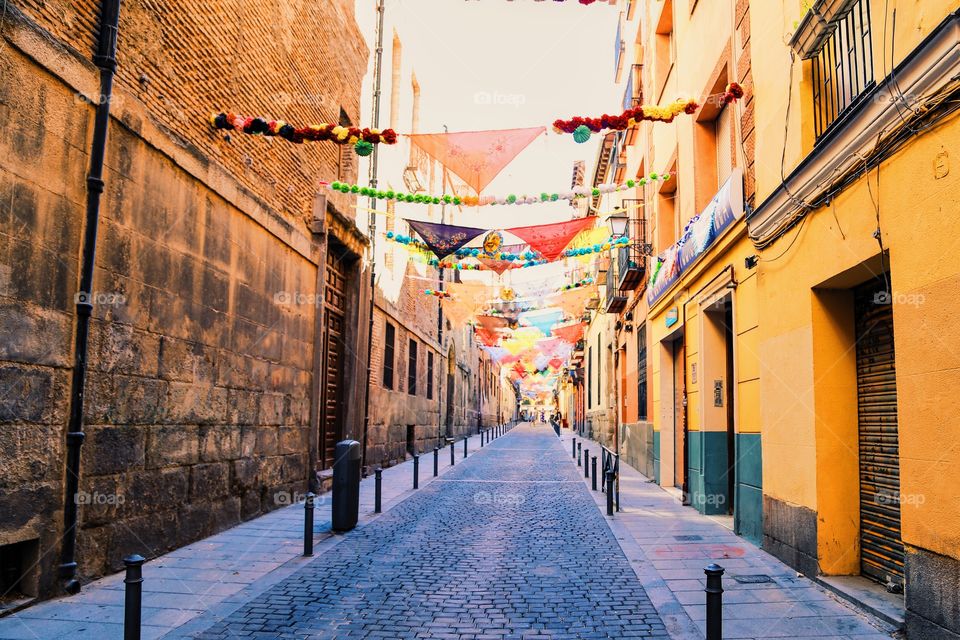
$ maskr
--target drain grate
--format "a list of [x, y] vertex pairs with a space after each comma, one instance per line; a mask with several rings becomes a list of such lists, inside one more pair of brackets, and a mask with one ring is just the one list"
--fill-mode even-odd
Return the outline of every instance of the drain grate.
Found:
[[732, 576], [735, 581], [742, 584], [749, 584], [770, 583], [774, 581], [770, 576], [762, 574], [758, 574], [754, 575], [736, 575]]
[[703, 538], [699, 535], [677, 535], [673, 537], [678, 541], [701, 541]]

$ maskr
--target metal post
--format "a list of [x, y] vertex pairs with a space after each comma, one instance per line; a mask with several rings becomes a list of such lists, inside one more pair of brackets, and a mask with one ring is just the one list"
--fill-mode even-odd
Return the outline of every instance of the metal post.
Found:
[[463, 458], [466, 458], [468, 454], [468, 436], [465, 435], [464, 439], [463, 440]]
[[722, 640], [722, 576], [724, 572], [723, 568], [713, 562], [704, 569], [706, 576], [706, 640]]
[[146, 560], [136, 553], [122, 559], [126, 566], [124, 618], [124, 640], [141, 640], [141, 616], [142, 594], [142, 566]]
[[375, 469], [375, 498], [374, 513], [381, 513], [382, 501], [381, 503], [382, 487], [382, 468], [379, 467]]
[[483, 448], [484, 446], [485, 430], [481, 429], [480, 433], [481, 439], [480, 443], [480, 447]]
[[582, 444], [583, 443], [578, 442], [577, 445], [577, 462], [578, 466], [581, 466]]
[[589, 479], [590, 475], [589, 464], [590, 457], [588, 448], [583, 450], [584, 458], [583, 456], [584, 477]]
[[314, 503], [315, 494], [309, 491], [306, 495], [304, 506], [305, 511], [304, 528], [303, 556], [308, 557], [313, 555]]
[[614, 514], [614, 489], [615, 476], [614, 471], [610, 470], [606, 472], [606, 478], [607, 492], [606, 496], [607, 510], [607, 515], [612, 517]]
[[455, 457], [454, 442], [451, 442], [449, 446], [450, 454], [450, 466], [454, 466], [455, 464]]
[[413, 489], [418, 489], [419, 483], [419, 455], [414, 453], [413, 458]]
[[575, 436], [572, 440], [572, 458], [576, 459], [576, 439]]
[[615, 493], [616, 511], [621, 511], [620, 502], [620, 494], [619, 471], [619, 454], [615, 454], [614, 459], [614, 469], [616, 473], [615, 488]]
[[433, 476], [436, 477], [438, 476], [438, 463], [439, 447], [435, 445], [433, 452]]
[[592, 469], [592, 490], [596, 492], [598, 488], [597, 475], [597, 457], [593, 456], [591, 461]]

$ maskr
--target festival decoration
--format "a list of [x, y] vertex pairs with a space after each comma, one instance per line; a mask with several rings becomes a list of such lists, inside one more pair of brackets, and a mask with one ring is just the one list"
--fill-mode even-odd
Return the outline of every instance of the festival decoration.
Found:
[[580, 144], [585, 143], [589, 140], [592, 134], [590, 128], [585, 125], [581, 124], [574, 129], [572, 133], [573, 137], [576, 142]]
[[550, 261], [556, 260], [574, 237], [585, 229], [593, 226], [596, 221], [596, 216], [588, 216], [583, 218], [578, 218], [560, 223], [511, 228], [506, 230], [517, 236], [526, 242], [534, 249], [542, 254], [544, 258]]
[[281, 120], [269, 120], [259, 117], [250, 117], [222, 112], [211, 114], [210, 122], [214, 129], [232, 131], [237, 130], [247, 134], [271, 137], [279, 137], [298, 144], [307, 141], [328, 141], [343, 145], [353, 145], [357, 154], [362, 156], [371, 155], [374, 144], [384, 144], [391, 145], [397, 143], [397, 133], [391, 129], [382, 130], [365, 128], [347, 127], [326, 123], [297, 128]]
[[452, 297], [450, 293], [446, 291], [437, 290], [429, 289], [424, 289], [424, 293], [425, 295], [437, 297], [442, 299], [444, 298], [448, 298]]
[[678, 99], [666, 106], [644, 105], [625, 110], [621, 115], [614, 115], [604, 114], [598, 118], [593, 118], [576, 116], [568, 120], [559, 119], [553, 122], [554, 132], [584, 135], [582, 126], [589, 132], [597, 133], [607, 129], [614, 130], [624, 130], [636, 125], [639, 121], [656, 121], [668, 123], [681, 113], [694, 114], [700, 105], [693, 99]]
[[551, 331], [553, 335], [561, 339], [570, 344], [574, 344], [582, 338], [586, 327], [585, 323], [579, 322], [577, 323], [560, 327], [553, 327]]
[[442, 259], [451, 254], [468, 242], [485, 231], [484, 229], [417, 221], [406, 220], [413, 230], [420, 236], [427, 246], [438, 258]]
[[477, 193], [481, 192], [502, 170], [509, 163], [536, 138], [545, 132], [545, 127], [466, 132], [426, 134], [412, 134], [408, 136], [413, 143], [453, 173], [457, 175]]
[[486, 234], [482, 243], [483, 251], [489, 256], [494, 256], [499, 253], [503, 242], [503, 235], [498, 231], [491, 231]]
[[[481, 196], [469, 195], [461, 197], [452, 195], [407, 194], [389, 189], [385, 190], [337, 181], [329, 183], [330, 188], [342, 193], [370, 197], [380, 200], [430, 205], [443, 204], [472, 207], [494, 205], [523, 205], [575, 200], [594, 197], [609, 193], [618, 192], [668, 180], [673, 176], [668, 173], [652, 173], [648, 176], [628, 180], [621, 184], [602, 184], [595, 187], [580, 186], [566, 192], [542, 192], [536, 196], [510, 194], [506, 196]], [[377, 213], [385, 212], [373, 210]]]

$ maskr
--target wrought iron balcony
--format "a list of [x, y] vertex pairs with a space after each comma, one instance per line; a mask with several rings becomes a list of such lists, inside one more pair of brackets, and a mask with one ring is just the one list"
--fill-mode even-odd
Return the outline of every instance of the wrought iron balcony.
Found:
[[637, 289], [645, 280], [645, 270], [646, 258], [643, 244], [635, 242], [618, 249], [617, 264], [617, 288], [622, 291], [631, 291]]
[[620, 313], [626, 308], [627, 298], [624, 291], [621, 291], [618, 286], [617, 268], [612, 268], [608, 270], [606, 278], [606, 299], [604, 309], [606, 313]]

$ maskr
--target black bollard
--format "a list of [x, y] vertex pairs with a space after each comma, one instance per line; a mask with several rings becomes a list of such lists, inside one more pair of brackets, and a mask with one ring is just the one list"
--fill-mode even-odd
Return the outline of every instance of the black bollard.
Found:
[[611, 470], [606, 471], [606, 486], [607, 490], [606, 494], [607, 502], [607, 515], [612, 517], [614, 515], [613, 500], [615, 477], [615, 473]]
[[480, 446], [482, 449], [484, 446], [485, 431], [481, 429], [480, 433], [481, 437]]
[[584, 477], [589, 479], [590, 475], [589, 464], [590, 457], [588, 449], [584, 449], [583, 452], [584, 456], [583, 459]]
[[435, 445], [433, 452], [433, 476], [436, 477], [438, 476], [438, 463], [439, 447]]
[[593, 456], [591, 461], [592, 471], [592, 491], [598, 491], [597, 472], [597, 457]]
[[450, 452], [450, 466], [454, 466], [455, 464], [455, 455], [454, 442], [451, 441], [449, 446]]
[[572, 458], [576, 459], [576, 439], [575, 436], [572, 440]]
[[722, 640], [722, 576], [724, 572], [723, 568], [713, 562], [704, 569], [706, 576], [706, 640]]
[[468, 436], [465, 435], [463, 442], [463, 458], [466, 458], [468, 454]]
[[126, 569], [125, 582], [124, 624], [124, 640], [141, 640], [141, 616], [142, 594], [142, 566], [146, 560], [136, 553], [123, 559]]
[[313, 555], [313, 546], [314, 502], [315, 494], [309, 491], [306, 495], [304, 506], [305, 511], [304, 528], [303, 556], [308, 557]]
[[382, 480], [382, 468], [379, 467], [375, 469], [375, 496], [374, 513], [381, 513], [382, 501], [381, 503]]
[[413, 458], [413, 488], [414, 490], [418, 489], [419, 485], [419, 455], [414, 453]]
[[577, 445], [577, 462], [578, 466], [581, 466], [582, 444], [583, 443], [578, 442]]

